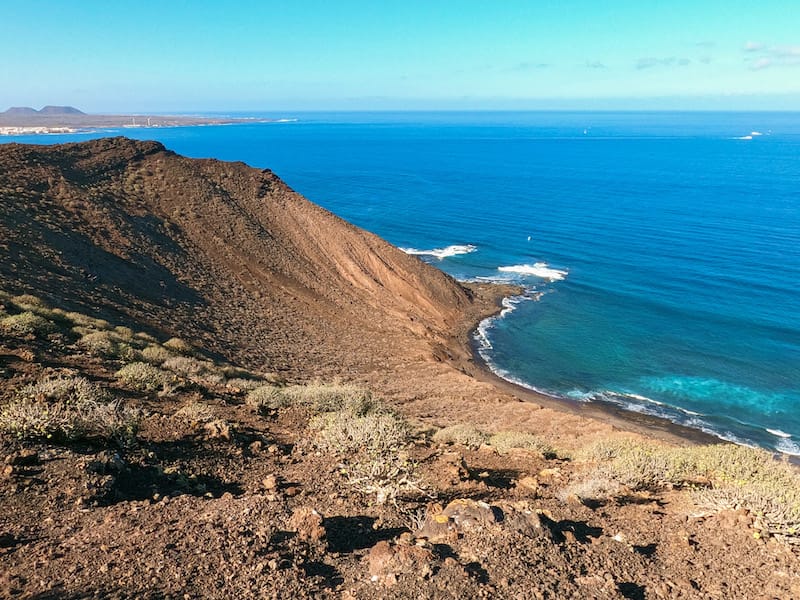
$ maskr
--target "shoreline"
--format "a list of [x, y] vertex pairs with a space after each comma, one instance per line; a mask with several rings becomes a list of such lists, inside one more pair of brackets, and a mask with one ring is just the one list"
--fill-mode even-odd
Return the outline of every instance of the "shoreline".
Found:
[[0, 136], [35, 135], [67, 134], [72, 133], [92, 133], [108, 129], [145, 129], [199, 126], [215, 126], [249, 123], [279, 122], [279, 120], [258, 118], [232, 118], [156, 115], [49, 115], [28, 116], [5, 115], [0, 112]]
[[[469, 356], [465, 370], [478, 381], [490, 384], [522, 401], [563, 412], [606, 423], [617, 429], [634, 433], [660, 441], [678, 445], [723, 444], [733, 443], [703, 431], [675, 423], [665, 418], [627, 410], [611, 403], [593, 402], [584, 402], [548, 395], [508, 380], [495, 373], [480, 354], [475, 336], [479, 326], [485, 319], [497, 315], [503, 308], [502, 301], [509, 296], [500, 284], [479, 284], [488, 286], [492, 293], [495, 310], [487, 316], [480, 316], [477, 321], [473, 320], [466, 332], [466, 338], [458, 340], [468, 351]], [[459, 283], [474, 291], [474, 284]]]

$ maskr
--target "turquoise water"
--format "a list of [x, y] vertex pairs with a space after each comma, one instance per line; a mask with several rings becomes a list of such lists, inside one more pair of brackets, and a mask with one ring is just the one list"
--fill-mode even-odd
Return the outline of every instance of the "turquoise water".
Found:
[[[131, 137], [157, 139], [181, 154], [241, 161], [271, 169], [303, 195], [461, 279], [503, 280], [523, 284], [527, 294], [508, 301], [503, 316], [483, 323], [476, 337], [482, 355], [498, 374], [538, 390], [584, 402], [603, 401], [660, 416], [737, 441], [800, 455], [800, 113], [369, 113], [294, 114], [295, 122], [122, 131]], [[91, 137], [76, 135], [7, 139], [50, 143]]]

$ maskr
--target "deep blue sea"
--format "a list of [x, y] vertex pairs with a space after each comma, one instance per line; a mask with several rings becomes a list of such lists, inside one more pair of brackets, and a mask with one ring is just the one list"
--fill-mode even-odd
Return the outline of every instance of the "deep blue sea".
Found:
[[[341, 216], [381, 236], [460, 279], [516, 282], [527, 290], [523, 296], [507, 300], [502, 316], [483, 323], [476, 334], [481, 353], [497, 374], [537, 390], [583, 402], [602, 401], [666, 418], [735, 441], [800, 454], [800, 113], [672, 113], [475, 112], [469, 113], [367, 113], [267, 115], [295, 119], [288, 122], [164, 129], [129, 129], [104, 133], [158, 139], [169, 148], [188, 156], [238, 160], [273, 170], [297, 191]], [[0, 140], [52, 143], [96, 137], [89, 134], [6, 138]]]

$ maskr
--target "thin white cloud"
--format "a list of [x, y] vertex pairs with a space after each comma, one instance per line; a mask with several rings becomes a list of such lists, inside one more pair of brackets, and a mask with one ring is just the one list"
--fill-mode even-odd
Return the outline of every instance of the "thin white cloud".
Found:
[[546, 63], [539, 63], [530, 61], [527, 61], [516, 64], [513, 70], [518, 71], [527, 71], [547, 68], [551, 66], [550, 64]]
[[637, 70], [641, 70], [658, 67], [688, 66], [692, 61], [687, 58], [669, 57], [665, 58], [645, 57], [637, 60], [635, 67]]
[[761, 70], [772, 67], [783, 67], [800, 66], [800, 45], [780, 45], [768, 46], [763, 44], [752, 42], [747, 42], [743, 48], [746, 52], [754, 54], [754, 57], [746, 57], [744, 62], [749, 63], [750, 70]]

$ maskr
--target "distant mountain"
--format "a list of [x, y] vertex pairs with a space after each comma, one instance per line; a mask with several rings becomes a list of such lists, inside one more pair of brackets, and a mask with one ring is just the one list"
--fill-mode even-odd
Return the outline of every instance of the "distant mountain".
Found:
[[38, 111], [30, 107], [12, 107], [0, 114], [12, 116], [20, 116], [35, 115], [39, 114]]
[[39, 110], [38, 111], [30, 107], [12, 107], [5, 111], [0, 113], [0, 115], [15, 116], [57, 115], [82, 115], [87, 114], [71, 106], [56, 106], [48, 105]]
[[73, 107], [69, 106], [55, 106], [47, 105], [37, 112], [43, 115], [84, 115], [85, 113]]

